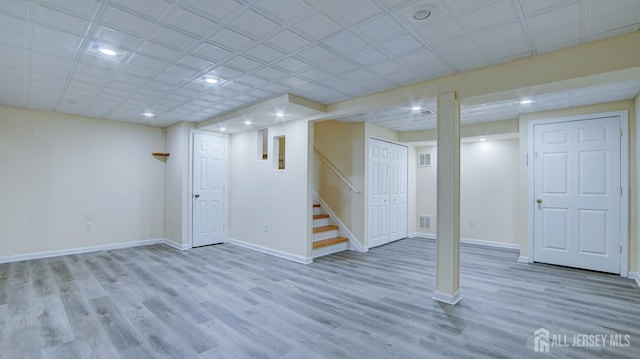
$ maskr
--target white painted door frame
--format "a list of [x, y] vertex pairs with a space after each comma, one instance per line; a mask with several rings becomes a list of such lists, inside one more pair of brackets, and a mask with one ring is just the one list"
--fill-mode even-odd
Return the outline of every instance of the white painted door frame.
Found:
[[[387, 139], [374, 136], [369, 136], [367, 140], [367, 158], [365, 171], [366, 175], [366, 212], [366, 226], [367, 230], [366, 249], [372, 248], [369, 243], [370, 231], [370, 217], [369, 188], [371, 179], [369, 175], [370, 171], [369, 165], [370, 165], [369, 149], [371, 140], [377, 140], [400, 146], [407, 148], [407, 155], [406, 159], [407, 161], [405, 181], [406, 189], [405, 223], [405, 232], [407, 238], [409, 236], [408, 225], [409, 218], [408, 217], [409, 212], [408, 203], [408, 189], [409, 180], [408, 176], [409, 156], [409, 146], [405, 144], [397, 142]], [[395, 241], [396, 240], [392, 240], [387, 243]], [[389, 229], [390, 231], [390, 224]]]
[[213, 135], [221, 137], [224, 139], [224, 143], [225, 155], [224, 154], [225, 163], [224, 194], [224, 217], [223, 221], [224, 225], [224, 242], [227, 242], [228, 238], [228, 217], [227, 219], [228, 210], [228, 151], [229, 143], [227, 134], [221, 134], [216, 132], [194, 129], [190, 129], [189, 136], [189, 142], [188, 181], [188, 195], [189, 199], [188, 203], [189, 209], [188, 225], [189, 247], [193, 249], [193, 203], [194, 199], [193, 194], [193, 186], [194, 154], [193, 148], [194, 142], [194, 135], [197, 134]]
[[621, 180], [622, 194], [620, 202], [620, 241], [622, 250], [621, 257], [620, 277], [628, 277], [629, 217], [629, 137], [628, 111], [614, 111], [609, 112], [544, 119], [530, 121], [528, 125], [528, 151], [527, 158], [529, 189], [528, 202], [527, 209], [529, 213], [529, 263], [533, 263], [534, 255], [534, 223], [535, 211], [534, 213], [535, 189], [533, 165], [534, 141], [534, 126], [538, 125], [555, 123], [587, 120], [611, 117], [619, 117], [622, 134], [620, 145], [621, 155], [621, 164], [620, 168], [621, 172]]

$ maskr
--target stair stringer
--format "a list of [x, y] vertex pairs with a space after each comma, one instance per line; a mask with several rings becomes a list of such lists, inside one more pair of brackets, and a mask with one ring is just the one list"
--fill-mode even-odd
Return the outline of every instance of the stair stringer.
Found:
[[330, 217], [330, 223], [337, 225], [339, 227], [338, 232], [339, 236], [348, 238], [348, 249], [353, 251], [362, 252], [367, 252], [367, 248], [363, 247], [353, 234], [351, 233], [347, 227], [331, 209], [322, 199], [318, 194], [314, 191], [313, 197], [315, 202], [320, 204], [321, 206], [326, 212]]

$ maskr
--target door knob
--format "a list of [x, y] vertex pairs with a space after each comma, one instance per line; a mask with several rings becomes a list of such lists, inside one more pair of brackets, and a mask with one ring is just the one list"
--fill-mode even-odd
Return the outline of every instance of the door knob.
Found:
[[198, 194], [194, 194], [195, 199], [196, 198], [199, 198], [201, 196]]
[[537, 199], [536, 202], [538, 204], [542, 204], [543, 200], [542, 202], [542, 199]]

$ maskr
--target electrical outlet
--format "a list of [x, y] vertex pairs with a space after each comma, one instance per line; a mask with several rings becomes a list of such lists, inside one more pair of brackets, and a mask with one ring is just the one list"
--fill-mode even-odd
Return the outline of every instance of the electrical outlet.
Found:
[[264, 224], [264, 232], [268, 232], [269, 231], [269, 227], [268, 224]]
[[92, 223], [88, 222], [85, 225], [85, 230], [88, 231], [92, 231], [93, 229]]
[[474, 228], [476, 226], [477, 222], [477, 220], [475, 219], [469, 219], [469, 227]]

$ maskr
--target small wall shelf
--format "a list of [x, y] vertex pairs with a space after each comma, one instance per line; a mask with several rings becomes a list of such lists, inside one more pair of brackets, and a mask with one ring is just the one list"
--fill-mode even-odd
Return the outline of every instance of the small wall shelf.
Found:
[[161, 157], [165, 157], [165, 158], [170, 156], [170, 153], [165, 153], [155, 152], [151, 154], [154, 156]]

